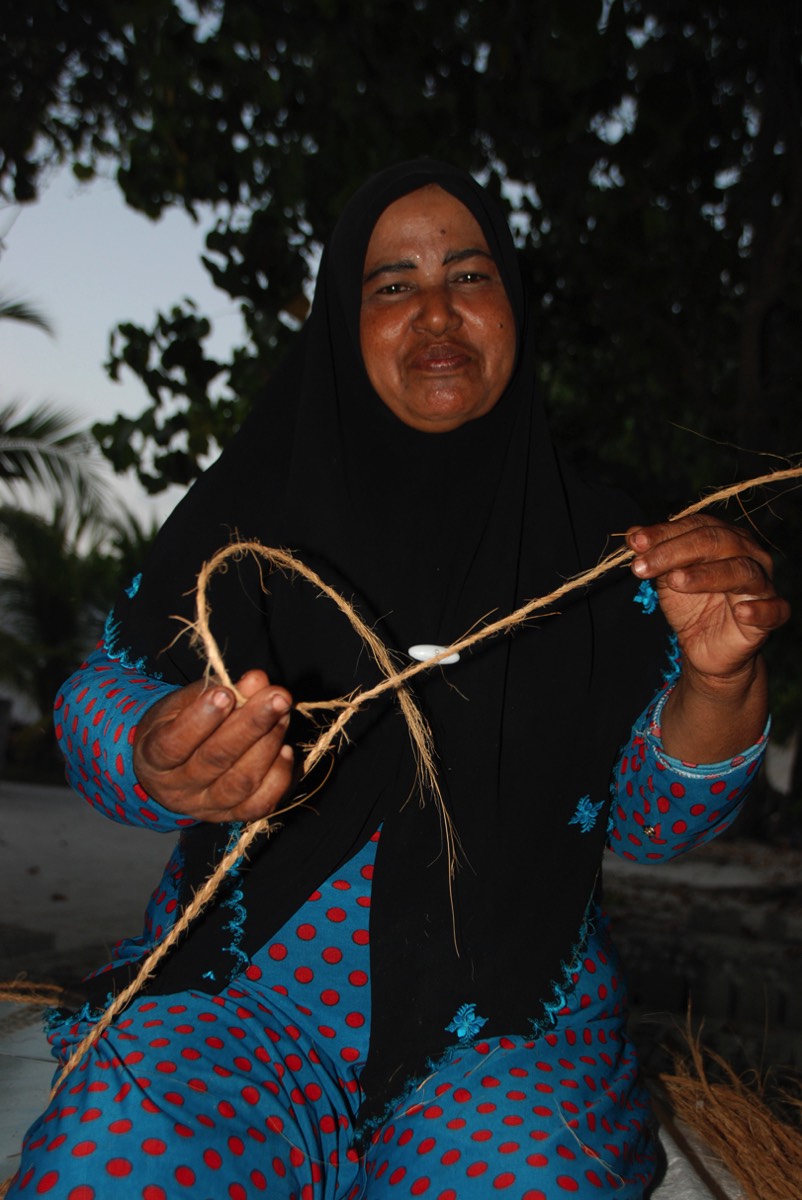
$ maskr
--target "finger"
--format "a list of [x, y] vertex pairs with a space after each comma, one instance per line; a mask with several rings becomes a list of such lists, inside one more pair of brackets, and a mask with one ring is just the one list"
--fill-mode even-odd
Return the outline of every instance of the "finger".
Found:
[[[171, 772], [142, 781], [158, 799], [168, 807], [200, 820], [215, 822], [238, 819], [237, 810], [246, 802], [251, 801], [253, 811], [261, 815], [275, 806], [288, 787], [291, 773], [292, 755], [289, 749], [283, 754], [283, 741], [289, 721], [289, 712], [284, 711], [285, 697], [281, 697], [281, 704], [272, 710], [267, 719], [267, 731], [254, 741], [243, 744], [232, 734], [232, 724], [237, 723], [242, 729], [246, 723], [239, 717], [243, 710], [233, 712], [219, 732], [203, 743], [187, 763]], [[256, 704], [249, 703], [257, 717], [268, 701], [276, 699], [271, 688], [270, 694], [258, 696]], [[270, 774], [280, 758], [279, 771]], [[255, 728], [252, 719], [248, 727]]]
[[289, 720], [290, 696], [284, 689], [270, 687], [259, 690], [238, 709], [234, 709], [220, 725], [198, 747], [188, 764], [195, 784], [203, 789], [228, 773], [243, 760], [249, 769], [260, 754], [266, 758], [271, 754], [275, 757], [282, 743]]
[[688, 517], [645, 525], [635, 526], [626, 531], [624, 536], [631, 548], [637, 552], [646, 552], [659, 543], [665, 542], [710, 527], [714, 527], [724, 530], [736, 531], [736, 528], [706, 513], [700, 513]]
[[628, 544], [637, 553], [632, 563], [633, 574], [641, 578], [655, 578], [673, 569], [730, 558], [752, 559], [761, 566], [767, 577], [771, 577], [773, 564], [770, 555], [744, 532], [732, 526], [709, 520], [699, 524], [702, 518], [688, 518], [680, 522], [637, 528], [626, 533]]
[[790, 619], [791, 611], [790, 604], [780, 596], [774, 596], [766, 599], [752, 598], [740, 601], [733, 607], [733, 614], [740, 625], [757, 629], [767, 634], [780, 627]]
[[234, 709], [234, 696], [229, 690], [217, 687], [207, 688], [201, 682], [174, 693], [152, 709], [140, 723], [134, 747], [134, 759], [138, 774], [141, 767], [160, 773], [176, 769], [185, 764]]
[[715, 593], [731, 593], [748, 598], [762, 599], [772, 597], [776, 594], [762, 567], [753, 558], [729, 558], [724, 560], [704, 561], [694, 565], [672, 569], [658, 578], [658, 582], [674, 591], [686, 594]]
[[253, 669], [246, 672], [235, 684], [236, 690], [244, 697], [249, 698], [270, 685], [270, 681], [266, 672], [260, 669]]
[[[210, 791], [210, 798], [216, 798], [216, 793], [221, 790], [226, 798], [225, 808], [216, 807], [214, 802], [201, 819], [214, 822], [235, 820], [248, 821], [259, 819], [275, 811], [294, 783], [294, 750], [286, 744], [280, 746], [267, 769], [261, 772], [253, 763], [253, 771], [249, 779], [247, 764], [238, 764], [235, 770], [238, 779], [226, 777], [218, 781]], [[230, 803], [237, 796], [236, 803]]]

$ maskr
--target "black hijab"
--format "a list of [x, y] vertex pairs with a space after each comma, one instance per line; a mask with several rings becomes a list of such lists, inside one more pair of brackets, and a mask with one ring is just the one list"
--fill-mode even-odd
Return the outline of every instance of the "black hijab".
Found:
[[[291, 549], [350, 599], [402, 663], [413, 643], [449, 644], [490, 614], [504, 614], [598, 560], [606, 548], [607, 533], [624, 529], [635, 517], [619, 498], [587, 488], [565, 470], [554, 451], [535, 387], [535, 333], [512, 239], [501, 209], [469, 175], [432, 159], [392, 167], [373, 178], [349, 201], [321, 262], [314, 304], [305, 328], [260, 401], [217, 463], [199, 480], [163, 528], [134, 599], [122, 598], [115, 611], [117, 647], [179, 685], [199, 677], [204, 667], [184, 639], [175, 642], [175, 614], [191, 615], [191, 594], [200, 565], [234, 534]], [[518, 632], [483, 644], [456, 664], [422, 675], [413, 690], [433, 728], [441, 785], [462, 848], [452, 888], [436, 805], [411, 797], [415, 774], [405, 726], [393, 701], [378, 702], [349, 726], [350, 740], [322, 791], [283, 819], [283, 826], [238, 874], [248, 916], [237, 952], [252, 953], [280, 928], [312, 892], [381, 826], [371, 915], [372, 1013], [370, 1053], [362, 1078], [370, 1116], [459, 1040], [447, 1028], [462, 1005], [473, 1004], [487, 1035], [543, 1029], [581, 944], [605, 838], [609, 778], [618, 746], [659, 682], [657, 645], [665, 634], [634, 605], [632, 579], [622, 574]], [[448, 433], [423, 433], [406, 426], [383, 404], [370, 385], [360, 354], [359, 315], [364, 256], [375, 221], [393, 200], [431, 184], [451, 192], [478, 220], [501, 273], [517, 323], [517, 360], [511, 380], [493, 411]], [[336, 696], [377, 681], [377, 671], [339, 614], [308, 585], [271, 574], [265, 593], [256, 567], [243, 563], [212, 583], [213, 623], [231, 675], [259, 665], [302, 701]], [[151, 985], [153, 991], [220, 990], [236, 967], [224, 904], [203, 916]], [[219, 855], [231, 830], [199, 824], [184, 835], [187, 897]], [[585, 797], [596, 822], [571, 820]]]

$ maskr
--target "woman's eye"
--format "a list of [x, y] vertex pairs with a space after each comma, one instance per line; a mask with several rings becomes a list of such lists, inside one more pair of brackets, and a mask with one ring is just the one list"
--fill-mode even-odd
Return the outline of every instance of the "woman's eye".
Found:
[[408, 285], [401, 281], [389, 283], [384, 285], [378, 289], [379, 294], [390, 295], [397, 295], [407, 290]]
[[457, 280], [459, 282], [471, 283], [478, 282], [484, 282], [489, 276], [477, 271], [468, 271], [460, 274]]

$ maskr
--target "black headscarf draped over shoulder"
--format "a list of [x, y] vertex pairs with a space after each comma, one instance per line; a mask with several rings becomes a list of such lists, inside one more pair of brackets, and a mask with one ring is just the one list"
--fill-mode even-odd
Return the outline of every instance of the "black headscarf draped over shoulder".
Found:
[[[304, 330], [235, 438], [165, 523], [134, 599], [123, 598], [116, 610], [118, 648], [178, 685], [199, 677], [204, 666], [183, 637], [176, 642], [176, 615], [192, 616], [191, 595], [200, 566], [234, 534], [291, 549], [350, 599], [402, 663], [414, 643], [450, 644], [483, 619], [509, 612], [600, 559], [611, 531], [622, 531], [635, 517], [620, 497], [587, 488], [564, 469], [555, 453], [535, 385], [535, 330], [513, 242], [501, 209], [467, 173], [424, 158], [390, 168], [368, 181], [348, 203], [322, 259], [313, 307]], [[510, 635], [484, 643], [457, 663], [420, 676], [413, 690], [432, 726], [445, 801], [459, 840], [459, 864], [451, 881], [436, 805], [410, 798], [415, 773], [406, 728], [394, 701], [378, 702], [360, 715], [326, 785], [302, 808], [294, 811], [239, 875], [247, 913], [240, 951], [251, 954], [284, 924], [321, 882], [359, 849], [381, 825], [371, 915], [371, 1050], [362, 1076], [366, 1114], [372, 1115], [459, 1040], [448, 1027], [462, 1005], [474, 1005], [484, 1036], [543, 1029], [581, 945], [605, 839], [610, 771], [631, 723], [659, 684], [658, 650], [666, 634], [635, 605], [632, 578], [623, 574]], [[448, 433], [423, 433], [405, 425], [383, 404], [370, 385], [360, 353], [359, 316], [365, 251], [377, 218], [395, 199], [433, 183], [451, 193], [475, 216], [499, 268], [517, 323], [517, 358], [511, 381], [493, 411]], [[305, 583], [271, 574], [264, 589], [258, 568], [243, 564], [214, 579], [212, 591], [213, 625], [232, 676], [258, 665], [302, 701], [338, 696], [377, 681], [376, 668], [340, 615]], [[152, 991], [221, 990], [238, 964], [229, 954], [231, 913], [218, 906], [199, 921], [162, 970]], [[207, 872], [231, 831], [199, 824], [184, 836], [187, 896]]]

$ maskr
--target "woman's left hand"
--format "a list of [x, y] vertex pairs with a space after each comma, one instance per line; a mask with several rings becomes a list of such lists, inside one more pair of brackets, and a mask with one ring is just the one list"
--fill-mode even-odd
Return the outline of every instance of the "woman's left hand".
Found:
[[690, 665], [700, 675], [723, 682], [743, 674], [752, 664], [769, 634], [789, 619], [790, 608], [773, 587], [771, 558], [748, 533], [706, 514], [697, 514], [675, 521], [629, 529], [624, 537], [636, 556], [630, 567], [638, 578], [651, 580], [656, 587], [661, 608], [678, 637], [684, 666]]

